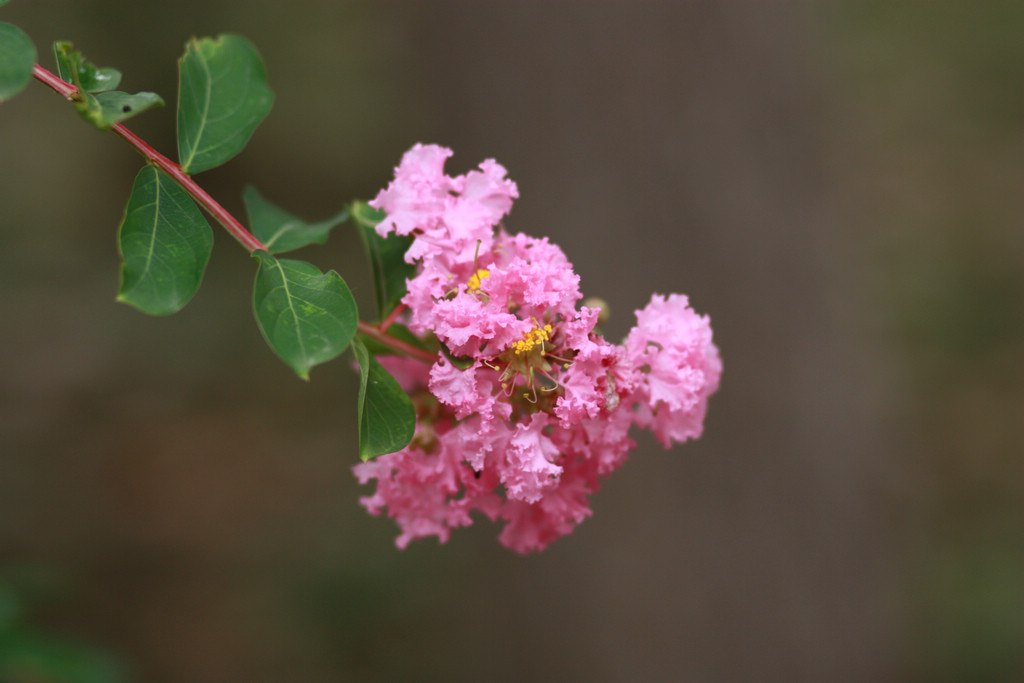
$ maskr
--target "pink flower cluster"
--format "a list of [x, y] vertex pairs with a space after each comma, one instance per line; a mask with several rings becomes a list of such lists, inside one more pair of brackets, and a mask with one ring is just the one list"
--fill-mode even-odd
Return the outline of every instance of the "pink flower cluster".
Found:
[[591, 514], [587, 498], [598, 489], [600, 480], [621, 465], [634, 444], [627, 433], [633, 424], [650, 428], [665, 446], [700, 436], [708, 397], [717, 389], [722, 366], [707, 317], [697, 316], [683, 295], [653, 296], [622, 345], [611, 344], [594, 331], [600, 310], [576, 306], [581, 297], [578, 278], [562, 251], [546, 239], [506, 233], [500, 223], [519, 193], [503, 167], [490, 159], [464, 175], [449, 178], [442, 167], [452, 151], [435, 145], [417, 145], [404, 155], [393, 182], [370, 204], [387, 215], [376, 231], [413, 237], [405, 260], [417, 264], [416, 275], [408, 280], [406, 324], [414, 334], [435, 337], [444, 349], [433, 366], [398, 356], [378, 358], [413, 397], [417, 410], [416, 436], [406, 449], [354, 466], [360, 483], [376, 480], [376, 492], [360, 501], [373, 514], [387, 513], [402, 528], [396, 544], [403, 548], [413, 539], [433, 535], [446, 542], [452, 528], [471, 525], [473, 511], [505, 522], [499, 541], [520, 554], [542, 549]]

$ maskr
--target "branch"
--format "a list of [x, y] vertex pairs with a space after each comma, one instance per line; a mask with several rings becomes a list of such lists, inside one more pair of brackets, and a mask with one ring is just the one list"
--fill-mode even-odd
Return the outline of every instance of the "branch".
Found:
[[[257, 250], [266, 250], [265, 246], [188, 175], [182, 170], [180, 165], [160, 153], [122, 124], [116, 124], [110, 129], [125, 140], [149, 161], [166, 173], [180, 186], [244, 247], [251, 253]], [[386, 327], [373, 325], [360, 320], [357, 325], [359, 331], [396, 351], [429, 363], [436, 362], [437, 355], [386, 334]], [[74, 101], [78, 88], [64, 81], [36, 63], [32, 76], [70, 101]], [[391, 316], [388, 325], [395, 319]]]
[[358, 324], [358, 330], [365, 335], [374, 339], [384, 344], [394, 350], [422, 361], [432, 364], [438, 360], [438, 354], [425, 350], [393, 337], [387, 334], [378, 327], [360, 320]]
[[[251, 253], [256, 250], [266, 250], [265, 246], [256, 238], [236, 219], [193, 180], [188, 174], [184, 173], [179, 165], [154, 149], [122, 124], [116, 124], [110, 129], [125, 140], [148, 160], [162, 170], [187, 192], [224, 228]], [[34, 68], [33, 74], [35, 78], [53, 89], [70, 101], [74, 99], [77, 87], [66, 82], [37, 64]]]

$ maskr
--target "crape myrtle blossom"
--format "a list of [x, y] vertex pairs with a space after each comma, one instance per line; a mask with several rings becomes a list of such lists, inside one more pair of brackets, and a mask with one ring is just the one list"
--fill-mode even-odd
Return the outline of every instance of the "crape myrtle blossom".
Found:
[[683, 295], [653, 296], [622, 345], [611, 344], [596, 332], [599, 310], [580, 305], [579, 279], [561, 249], [546, 239], [506, 233], [501, 224], [519, 193], [502, 166], [489, 159], [467, 174], [450, 178], [442, 167], [452, 151], [435, 145], [416, 145], [404, 155], [391, 184], [370, 203], [387, 217], [375, 228], [382, 237], [392, 233], [413, 237], [404, 259], [418, 267], [401, 302], [408, 308], [403, 320], [414, 334], [435, 338], [443, 348], [433, 366], [395, 355], [378, 358], [412, 397], [418, 413], [415, 436], [406, 449], [354, 466], [360, 483], [376, 480], [376, 492], [360, 501], [373, 514], [385, 513], [399, 524], [398, 547], [428, 535], [447, 542], [451, 529], [472, 524], [472, 511], [505, 523], [498, 540], [520, 554], [542, 549], [590, 516], [589, 496], [598, 490], [600, 480], [621, 465], [634, 445], [628, 434], [633, 425], [651, 429], [665, 446], [700, 436], [708, 398], [717, 389], [722, 366], [707, 317], [696, 315]]

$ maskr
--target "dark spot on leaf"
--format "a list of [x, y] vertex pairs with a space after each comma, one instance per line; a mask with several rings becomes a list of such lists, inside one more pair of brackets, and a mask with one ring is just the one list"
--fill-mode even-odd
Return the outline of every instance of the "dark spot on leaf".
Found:
[[131, 111], [131, 109], [130, 105], [123, 105], [122, 110], [125, 113], [127, 113]]

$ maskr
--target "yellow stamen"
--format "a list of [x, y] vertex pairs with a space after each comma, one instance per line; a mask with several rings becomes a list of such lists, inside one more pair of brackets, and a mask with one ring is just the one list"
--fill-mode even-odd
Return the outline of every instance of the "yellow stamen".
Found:
[[470, 278], [467, 284], [467, 288], [469, 292], [473, 292], [479, 290], [483, 279], [489, 279], [489, 271], [485, 269], [478, 269]]
[[538, 345], [542, 346], [544, 342], [549, 341], [552, 328], [551, 324], [547, 324], [542, 328], [536, 325], [533, 329], [524, 334], [524, 339], [513, 343], [512, 348], [516, 355], [521, 355], [532, 350]]

